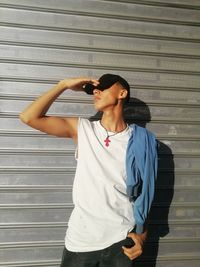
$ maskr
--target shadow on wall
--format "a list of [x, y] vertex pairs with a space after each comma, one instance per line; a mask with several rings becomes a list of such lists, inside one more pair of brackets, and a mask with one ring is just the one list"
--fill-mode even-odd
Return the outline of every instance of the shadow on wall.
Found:
[[[156, 188], [155, 195], [151, 210], [149, 216], [148, 233], [148, 237], [145, 243], [143, 254], [136, 261], [133, 266], [136, 267], [156, 267], [156, 263], [159, 258], [159, 243], [160, 237], [166, 236], [170, 231], [169, 227], [168, 218], [169, 211], [174, 191], [174, 164], [172, 152], [170, 148], [166, 145], [158, 140], [158, 174], [156, 182]], [[151, 122], [151, 116], [149, 108], [144, 102], [136, 98], [131, 98], [129, 103], [124, 107], [124, 115], [125, 121], [129, 124], [134, 123], [142, 127], [146, 127], [147, 123]], [[90, 118], [90, 120], [96, 120], [101, 118], [102, 113], [99, 112]]]

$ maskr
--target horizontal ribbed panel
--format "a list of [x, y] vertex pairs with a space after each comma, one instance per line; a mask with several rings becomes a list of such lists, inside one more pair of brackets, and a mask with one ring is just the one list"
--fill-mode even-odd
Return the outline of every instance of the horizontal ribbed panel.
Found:
[[[165, 72], [182, 73], [186, 75], [192, 74], [197, 75], [199, 74], [200, 64], [198, 59], [184, 58], [174, 58], [174, 54], [171, 58], [170, 55], [166, 57], [151, 55], [144, 56], [140, 55], [130, 55], [120, 54], [118, 51], [116, 54], [112, 53], [112, 54], [100, 52], [84, 51], [64, 50], [60, 49], [24, 47], [20, 46], [8, 45], [0, 45], [0, 49], [2, 52], [1, 62], [16, 62], [28, 64], [49, 65], [53, 66], [80, 65], [86, 66], [94, 68], [106, 68], [115, 69], [117, 64], [118, 69], [132, 70], [136, 69], [140, 69], [143, 71], [150, 71], [154, 70], [157, 72]], [[119, 65], [118, 60], [120, 63]]]
[[[81, 0], [80, 0], [75, 3], [72, 0], [67, 2], [67, 7], [65, 1], [60, 1], [57, 3], [50, 2], [47, 7], [45, 2], [38, 1], [34, 1], [34, 3], [29, 3], [26, 1], [19, 0], [21, 1], [1, 1], [0, 7], [14, 8], [26, 10], [31, 10], [65, 14], [84, 15], [88, 15], [96, 17], [100, 17], [119, 18], [125, 20], [131, 19], [132, 20], [136, 19], [139, 20], [158, 20], [161, 22], [170, 23], [170, 21], [176, 24], [181, 23], [189, 24], [190, 22], [194, 24], [199, 23], [198, 16], [198, 12], [193, 10], [178, 10], [174, 8], [163, 8], [152, 6], [154, 7], [149, 6], [145, 7], [143, 3], [137, 2], [132, 1], [132, 4], [127, 3], [126, 5], [121, 3], [113, 5], [109, 3], [103, 2], [84, 1], [84, 5]], [[184, 16], [188, 17], [187, 21], [183, 20]]]
[[[93, 17], [83, 15], [75, 16], [71, 14], [60, 14], [54, 13], [25, 10], [5, 8], [1, 8], [1, 21], [2, 21], [0, 25], [5, 26], [12, 26], [14, 25], [24, 27], [47, 29], [61, 30], [70, 31], [70, 30], [82, 32], [91, 32], [91, 25], [93, 32], [104, 34], [126, 36], [141, 36], [144, 29], [147, 34], [143, 34], [150, 37], [155, 38], [166, 38], [164, 39], [174, 38], [174, 40], [182, 39], [183, 40], [185, 39], [189, 41], [199, 42], [199, 38], [195, 37], [199, 35], [199, 28], [194, 26], [176, 25], [164, 24], [160, 26], [159, 22], [126, 20], [122, 20], [115, 18], [111, 20], [106, 18]], [[123, 30], [126, 29], [126, 32]]]
[[71, 49], [71, 50], [94, 51], [111, 53], [132, 54], [150, 55], [163, 56], [173, 56], [179, 58], [199, 58], [200, 54], [199, 49], [200, 43], [190, 43], [178, 41], [172, 41], [163, 40], [146, 39], [144, 44], [143, 39], [126, 37], [98, 35], [94, 33], [89, 35], [74, 32], [62, 32], [58, 31], [30, 29], [13, 27], [7, 27], [1, 26], [0, 28], [1, 30], [0, 43], [3, 44], [15, 45], [29, 47], [53, 48], [57, 49], [66, 50]]
[[104, 0], [102, 1], [109, 2], [115, 2], [126, 3], [139, 4], [151, 6], [159, 6], [175, 8], [182, 8], [180, 9], [186, 8], [187, 10], [191, 9], [195, 9], [196, 10], [200, 9], [200, 5], [198, 0], [192, 0], [189, 2], [186, 0], [168, 0], [170, 1], [162, 0]]
[[[51, 136], [33, 129], [22, 123], [19, 119], [20, 112], [40, 95], [60, 80], [67, 77], [90, 76], [97, 78], [103, 73], [112, 72], [121, 75], [127, 79], [131, 86], [132, 103], [125, 108], [125, 117], [128, 122], [144, 123], [148, 129], [155, 133], [159, 142], [159, 167], [155, 197], [150, 216], [149, 235], [143, 255], [136, 263], [135, 267], [180, 267], [184, 266], [199, 267], [200, 206], [199, 197], [200, 183], [199, 176], [200, 138], [199, 134], [200, 72], [200, 4], [198, 0], [119, 0], [115, 1], [69, 0], [50, 1], [0, 0], [0, 108], [0, 211], [0, 267], [59, 267], [64, 243], [64, 237], [70, 215], [73, 208], [72, 197], [72, 188], [76, 165], [74, 156], [75, 146], [70, 139]], [[92, 96], [67, 90], [59, 97], [48, 111], [48, 115], [57, 116], [77, 116], [91, 118], [95, 113]]]
[[184, 73], [173, 73], [170, 69], [168, 74], [167, 72], [164, 73], [147, 70], [138, 69], [130, 71], [124, 71], [118, 68], [104, 68], [99, 67], [96, 69], [87, 65], [83, 66], [77, 65], [70, 65], [65, 67], [57, 66], [50, 66], [22, 64], [16, 64], [16, 62], [11, 63], [0, 63], [0, 66], [2, 70], [0, 78], [4, 77], [5, 80], [9, 80], [11, 79], [14, 81], [18, 80], [25, 81], [31, 81], [34, 79], [46, 81], [49, 79], [57, 81], [57, 82], [66, 76], [66, 69], [67, 71], [67, 77], [81, 76], [85, 74], [90, 76], [97, 77], [101, 76], [102, 72], [117, 72], [120, 76], [125, 76], [127, 80], [129, 80], [131, 84], [135, 85], [134, 84], [146, 86], [153, 86], [154, 83], [156, 87], [157, 86], [162, 86], [190, 88], [199, 88], [200, 79], [199, 76], [194, 73], [188, 73], [188, 76]]

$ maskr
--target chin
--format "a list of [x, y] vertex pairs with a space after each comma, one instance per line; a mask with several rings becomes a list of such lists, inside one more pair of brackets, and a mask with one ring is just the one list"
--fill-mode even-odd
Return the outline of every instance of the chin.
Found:
[[96, 102], [95, 104], [94, 102], [94, 106], [97, 111], [103, 111], [103, 107], [104, 108], [100, 103]]
[[100, 101], [96, 101], [95, 103], [94, 101], [94, 106], [97, 111], [101, 111], [102, 112], [108, 109], [113, 109], [113, 108], [115, 105], [115, 103], [112, 103]]
[[98, 111], [103, 111], [103, 108], [95, 105], [95, 110]]

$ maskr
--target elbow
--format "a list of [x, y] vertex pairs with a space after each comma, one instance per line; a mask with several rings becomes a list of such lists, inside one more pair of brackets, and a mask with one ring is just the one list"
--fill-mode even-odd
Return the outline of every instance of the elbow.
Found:
[[23, 112], [19, 114], [19, 118], [23, 123], [28, 124], [29, 123], [29, 119], [23, 114]]

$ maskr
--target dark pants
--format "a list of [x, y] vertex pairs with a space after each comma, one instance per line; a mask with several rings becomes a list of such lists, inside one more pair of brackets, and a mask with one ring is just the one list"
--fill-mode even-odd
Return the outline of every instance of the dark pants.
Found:
[[133, 261], [132, 261], [125, 255], [123, 251], [122, 246], [130, 247], [134, 245], [134, 243], [132, 239], [128, 237], [126, 239], [112, 245], [104, 249], [96, 251], [86, 252], [74, 252], [68, 251], [65, 247], [63, 252], [62, 261], [60, 267], [132, 267], [133, 265]]

